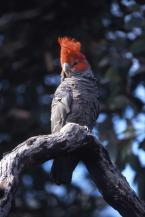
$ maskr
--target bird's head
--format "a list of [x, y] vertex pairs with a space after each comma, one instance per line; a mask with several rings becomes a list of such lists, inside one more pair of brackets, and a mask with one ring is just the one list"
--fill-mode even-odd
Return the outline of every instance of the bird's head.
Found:
[[86, 70], [90, 68], [90, 66], [85, 56], [81, 53], [80, 48], [81, 50], [81, 44], [80, 42], [68, 37], [61, 37], [63, 38], [58, 38], [58, 42], [60, 45], [61, 49], [60, 56], [60, 60], [62, 68], [62, 77], [71, 77], [72, 75], [73, 74], [79, 72], [77, 73], [82, 73], [86, 71]]

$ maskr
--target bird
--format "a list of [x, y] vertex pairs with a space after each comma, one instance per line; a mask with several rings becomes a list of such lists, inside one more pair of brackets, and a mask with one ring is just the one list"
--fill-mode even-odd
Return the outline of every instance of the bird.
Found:
[[[86, 57], [81, 50], [81, 42], [75, 39], [70, 37], [65, 36], [58, 38], [58, 42], [60, 46], [60, 61], [62, 70], [61, 73], [61, 83], [57, 88], [55, 92], [51, 107], [51, 132], [54, 133], [59, 132], [64, 125], [68, 123], [74, 123], [78, 124], [82, 126], [87, 126], [90, 131], [91, 131], [95, 124], [99, 113], [99, 88], [97, 84], [98, 83], [96, 78], [92, 71], [91, 67]], [[64, 184], [68, 185], [71, 184], [72, 176], [73, 172], [79, 161], [76, 155], [69, 155], [67, 156], [59, 157], [54, 159], [51, 169], [51, 176], [54, 182], [59, 185]]]

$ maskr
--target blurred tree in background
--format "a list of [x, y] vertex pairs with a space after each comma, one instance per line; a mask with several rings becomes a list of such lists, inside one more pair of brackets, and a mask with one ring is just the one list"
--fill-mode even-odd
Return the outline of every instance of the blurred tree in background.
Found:
[[[22, 1], [14, 0], [12, 1], [6, 0], [1, 3], [0, 12], [0, 153], [1, 157], [13, 148], [19, 143], [31, 136], [50, 133], [50, 108], [53, 94], [60, 81], [59, 47], [56, 41], [58, 37], [66, 35], [74, 37], [82, 42], [83, 46], [83, 51], [89, 60], [95, 74], [100, 78], [104, 97], [101, 104], [101, 112], [97, 122], [94, 132], [104, 144], [109, 151], [113, 161], [117, 163], [121, 171], [128, 167], [130, 172], [133, 172], [134, 181], [137, 191], [141, 198], [145, 200], [145, 116], [145, 2], [132, 0], [93, 0], [89, 1], [45, 0], [41, 1], [37, 0]], [[16, 199], [11, 216], [32, 217], [48, 216], [55, 217], [72, 217], [76, 216], [89, 217], [95, 216], [100, 217], [107, 216], [100, 213], [106, 204], [96, 190], [88, 175], [82, 165], [74, 172], [74, 180], [72, 186], [66, 187], [57, 187], [51, 181], [49, 175], [50, 163], [46, 163], [35, 168], [27, 168], [22, 174]], [[107, 217], [112, 216], [114, 214], [108, 213]]]

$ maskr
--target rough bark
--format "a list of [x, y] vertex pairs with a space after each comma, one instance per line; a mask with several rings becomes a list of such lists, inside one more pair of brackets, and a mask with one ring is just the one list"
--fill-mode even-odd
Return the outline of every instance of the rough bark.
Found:
[[113, 164], [110, 160], [109, 156], [107, 152], [104, 148], [90, 133], [86, 127], [82, 127], [77, 124], [72, 124], [70, 123], [63, 127], [60, 132], [49, 135], [37, 136], [30, 138], [19, 145], [14, 149], [10, 153], [6, 154], [0, 162], [0, 216], [4, 217], [8, 216], [11, 206], [11, 204], [18, 186], [19, 177], [22, 170], [25, 166], [32, 164], [37, 164], [56, 157], [74, 154], [79, 156], [80, 160], [83, 160], [91, 175], [100, 191], [101, 191], [104, 198], [110, 205], [119, 211], [122, 216], [127, 217], [141, 217], [145, 216], [145, 207], [144, 202], [139, 199], [129, 186], [126, 180], [119, 171]]

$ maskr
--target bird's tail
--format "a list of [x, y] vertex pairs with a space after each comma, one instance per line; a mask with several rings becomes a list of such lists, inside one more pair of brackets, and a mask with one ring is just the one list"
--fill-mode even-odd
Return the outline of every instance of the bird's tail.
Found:
[[78, 159], [73, 156], [64, 156], [66, 157], [61, 157], [54, 159], [53, 164], [51, 170], [51, 176], [54, 182], [59, 185], [61, 184], [65, 184], [69, 185], [70, 184], [72, 179], [72, 175], [74, 170], [77, 165], [78, 161]]

